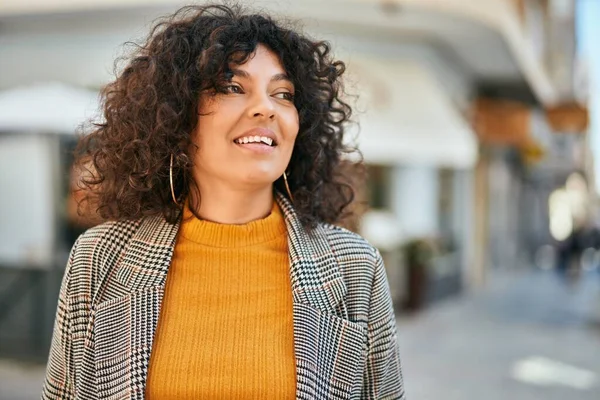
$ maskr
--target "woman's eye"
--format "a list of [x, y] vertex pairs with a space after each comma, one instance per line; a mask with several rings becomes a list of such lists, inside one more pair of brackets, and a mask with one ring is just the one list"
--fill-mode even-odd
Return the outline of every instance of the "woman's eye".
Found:
[[274, 94], [275, 97], [286, 100], [291, 101], [295, 100], [294, 99], [294, 94], [290, 92], [282, 92]]
[[238, 94], [243, 93], [242, 88], [238, 85], [228, 85], [224, 87], [223, 90], [225, 93], [229, 93]]

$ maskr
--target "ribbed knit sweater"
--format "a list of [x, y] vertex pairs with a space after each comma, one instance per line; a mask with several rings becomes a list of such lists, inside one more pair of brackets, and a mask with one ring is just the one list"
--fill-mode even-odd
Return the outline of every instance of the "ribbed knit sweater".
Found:
[[242, 225], [220, 224], [197, 219], [186, 207], [178, 236], [172, 261], [167, 277], [165, 293], [151, 354], [146, 391], [147, 399], [295, 399], [296, 377], [294, 350], [292, 301], [285, 220], [279, 207], [274, 203], [271, 214], [265, 218]]

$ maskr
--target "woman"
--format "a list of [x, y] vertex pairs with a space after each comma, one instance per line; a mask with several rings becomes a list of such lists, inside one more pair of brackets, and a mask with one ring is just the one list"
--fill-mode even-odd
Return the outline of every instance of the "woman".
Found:
[[61, 289], [43, 396], [48, 399], [176, 399], [197, 398], [404, 399], [393, 309], [383, 263], [378, 251], [357, 235], [331, 224], [338, 220], [354, 195], [340, 172], [344, 127], [351, 110], [340, 98], [343, 63], [332, 60], [326, 42], [314, 42], [262, 15], [245, 14], [240, 7], [215, 6], [186, 7], [153, 29], [147, 42], [138, 49], [120, 75], [103, 92], [105, 121], [81, 141], [81, 164], [92, 164], [93, 178], [86, 181], [100, 215], [109, 221], [85, 232], [73, 246]]

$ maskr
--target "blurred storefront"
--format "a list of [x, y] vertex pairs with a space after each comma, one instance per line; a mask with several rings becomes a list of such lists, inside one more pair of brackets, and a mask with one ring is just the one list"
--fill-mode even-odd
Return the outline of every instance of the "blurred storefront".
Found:
[[[557, 243], [551, 234], [551, 213], [549, 202], [552, 191], [564, 185], [569, 175], [578, 170], [587, 181], [591, 176], [593, 162], [586, 138], [587, 120], [585, 70], [576, 54], [575, 1], [515, 0], [460, 1], [404, 0], [382, 8], [379, 16], [368, 15], [336, 36], [338, 44], [352, 43], [348, 68], [357, 74], [366, 113], [358, 118], [360, 123], [359, 144], [372, 171], [367, 193], [373, 209], [363, 217], [362, 233], [386, 252], [392, 290], [400, 307], [412, 296], [411, 266], [406, 257], [413, 245], [429, 248], [428, 278], [420, 278], [422, 305], [469, 287], [484, 285], [489, 268], [523, 268], [533, 263], [540, 249]], [[360, 28], [360, 24], [371, 24], [368, 36]], [[592, 196], [594, 189], [588, 186], [587, 197]], [[347, 31], [353, 31], [357, 37], [349, 38]]]
[[32, 359], [42, 359], [47, 352], [58, 290], [70, 248], [82, 228], [68, 214], [72, 191], [71, 172], [71, 154], [76, 141], [76, 127], [97, 109], [97, 96], [95, 92], [74, 88], [64, 84], [49, 83], [17, 88], [0, 92], [0, 170], [0, 191], [4, 194], [0, 199], [0, 293], [0, 354]]
[[[354, 55], [348, 61], [350, 77], [361, 83], [357, 88], [360, 97], [357, 106], [359, 127], [358, 144], [370, 169], [368, 197], [372, 208], [362, 218], [361, 233], [383, 251], [395, 299], [400, 307], [406, 298], [409, 276], [402, 246], [414, 240], [426, 240], [443, 247], [428, 279], [427, 299], [431, 300], [458, 291], [461, 285], [464, 243], [467, 239], [463, 218], [468, 207], [469, 171], [477, 160], [477, 145], [476, 136], [440, 81], [435, 68], [445, 70], [442, 59], [430, 48], [407, 44], [395, 58], [373, 55], [361, 54], [364, 58], [360, 59]], [[434, 59], [435, 63], [428, 61], [427, 57]]]
[[[591, 158], [578, 156], [585, 148], [587, 114], [585, 94], [579, 89], [585, 86], [576, 58], [574, 2], [533, 0], [514, 1], [492, 0], [473, 2], [463, 1], [403, 0], [381, 8], [379, 15], [368, 14], [341, 33], [353, 31], [357, 38], [336, 35], [338, 43], [353, 43], [348, 69], [360, 75], [360, 93], [369, 112], [360, 117], [359, 143], [372, 172], [368, 187], [372, 209], [363, 219], [362, 233], [387, 252], [388, 270], [397, 302], [402, 306], [411, 295], [411, 265], [406, 261], [407, 245], [415, 244], [430, 248], [429, 278], [421, 279], [423, 304], [470, 287], [484, 285], [488, 268], [521, 268], [533, 260], [538, 249], [551, 241], [548, 202], [551, 191], [564, 184], [566, 177], [574, 171], [590, 172]], [[370, 24], [368, 36], [360, 28], [361, 24]]]
[[[524, 70], [522, 80], [487, 82], [480, 86], [478, 98], [473, 107], [473, 125], [480, 141], [480, 157], [476, 171], [477, 179], [475, 188], [479, 201], [475, 242], [478, 248], [474, 270], [476, 281], [484, 282], [487, 268], [522, 268], [533, 264], [543, 247], [560, 245], [551, 232], [551, 212], [549, 200], [552, 192], [563, 185], [571, 174], [578, 172], [588, 180], [593, 181], [593, 164], [586, 135], [588, 119], [585, 69], [576, 52], [575, 17], [575, 1], [514, 1], [518, 15], [517, 22], [531, 45], [531, 58], [539, 67], [538, 75], [543, 72], [547, 78], [546, 90], [542, 91], [528, 79]], [[590, 200], [594, 195], [595, 189], [590, 185], [585, 196]]]

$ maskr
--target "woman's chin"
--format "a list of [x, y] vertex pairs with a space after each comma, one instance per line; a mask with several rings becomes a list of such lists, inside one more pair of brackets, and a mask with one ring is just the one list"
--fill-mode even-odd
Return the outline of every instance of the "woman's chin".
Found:
[[259, 178], [255, 177], [249, 177], [244, 179], [240, 182], [240, 186], [248, 188], [254, 190], [258, 190], [271, 188], [274, 184], [278, 177], [269, 177], [263, 176]]

